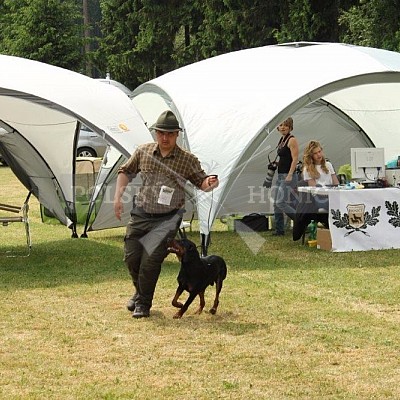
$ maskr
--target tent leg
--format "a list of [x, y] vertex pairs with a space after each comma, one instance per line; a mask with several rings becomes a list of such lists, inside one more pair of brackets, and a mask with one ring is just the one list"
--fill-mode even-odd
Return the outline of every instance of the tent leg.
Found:
[[74, 238], [78, 238], [78, 235], [76, 230], [76, 226], [74, 223], [72, 227], [71, 226], [72, 232], [71, 237]]
[[208, 247], [210, 243], [211, 233], [211, 231], [208, 235], [202, 234], [201, 235], [201, 256], [203, 257], [207, 256]]
[[85, 225], [84, 230], [80, 237], [83, 238], [88, 238], [87, 231], [87, 225]]

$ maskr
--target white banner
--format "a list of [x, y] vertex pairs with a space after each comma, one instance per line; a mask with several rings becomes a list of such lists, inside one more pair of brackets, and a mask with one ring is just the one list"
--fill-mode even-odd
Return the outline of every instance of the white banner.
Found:
[[400, 248], [400, 189], [396, 188], [384, 188], [380, 189], [361, 189], [343, 190], [333, 189], [329, 190], [329, 223], [332, 242], [332, 251], [341, 252]]

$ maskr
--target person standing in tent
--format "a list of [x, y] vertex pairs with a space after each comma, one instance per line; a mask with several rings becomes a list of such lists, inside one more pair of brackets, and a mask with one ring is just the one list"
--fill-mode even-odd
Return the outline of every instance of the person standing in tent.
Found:
[[299, 148], [297, 139], [291, 133], [293, 129], [293, 120], [290, 116], [276, 128], [282, 134], [277, 147], [278, 162], [277, 170], [278, 174], [275, 188], [274, 199], [274, 209], [275, 229], [274, 236], [283, 236], [285, 232], [284, 215], [285, 214], [294, 221], [296, 209], [294, 203], [293, 188], [297, 187], [297, 175], [295, 171], [298, 161]]
[[192, 154], [180, 148], [177, 144], [178, 135], [181, 130], [176, 116], [170, 110], [162, 112], [154, 126], [150, 128], [155, 130], [156, 142], [140, 145], [131, 156], [127, 162], [121, 166], [118, 172], [114, 202], [114, 211], [116, 216], [120, 221], [123, 210], [122, 196], [129, 182], [140, 172], [142, 180], [142, 185], [138, 194], [135, 198], [124, 240], [124, 260], [133, 281], [134, 293], [128, 302], [127, 307], [134, 318], [149, 317], [155, 290], [161, 269], [162, 262], [168, 254], [166, 242], [167, 238], [176, 237], [184, 212], [185, 193], [184, 188], [187, 181], [203, 191], [211, 191], [220, 184], [216, 175], [207, 175], [202, 168], [198, 159]]

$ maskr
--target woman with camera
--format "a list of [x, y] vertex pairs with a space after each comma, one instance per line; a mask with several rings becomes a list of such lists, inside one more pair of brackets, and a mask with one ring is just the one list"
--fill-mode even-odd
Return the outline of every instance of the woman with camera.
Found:
[[278, 143], [277, 150], [278, 161], [277, 162], [277, 171], [278, 173], [274, 196], [274, 209], [275, 229], [274, 236], [283, 236], [285, 227], [284, 220], [284, 213], [294, 221], [296, 209], [295, 198], [293, 194], [293, 189], [297, 187], [297, 175], [295, 171], [298, 163], [298, 156], [299, 148], [297, 139], [291, 133], [293, 129], [293, 120], [290, 116], [276, 128], [282, 135]]

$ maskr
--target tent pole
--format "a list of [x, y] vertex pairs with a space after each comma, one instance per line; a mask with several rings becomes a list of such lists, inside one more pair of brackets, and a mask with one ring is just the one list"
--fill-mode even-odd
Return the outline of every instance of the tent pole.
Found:
[[211, 233], [210, 231], [208, 235], [204, 234], [201, 234], [201, 256], [203, 257], [207, 256], [208, 247], [210, 243]]
[[72, 229], [71, 239], [72, 238], [78, 238], [78, 236], [76, 228], [76, 224], [74, 223], [71, 229]]

